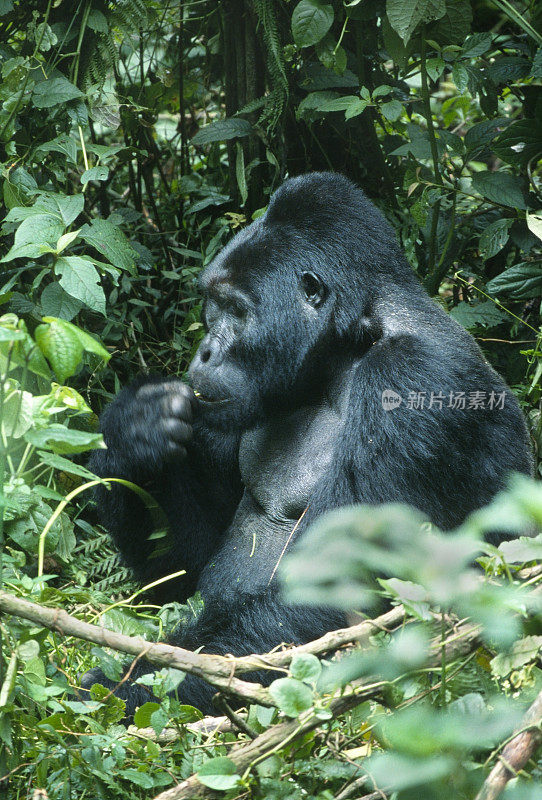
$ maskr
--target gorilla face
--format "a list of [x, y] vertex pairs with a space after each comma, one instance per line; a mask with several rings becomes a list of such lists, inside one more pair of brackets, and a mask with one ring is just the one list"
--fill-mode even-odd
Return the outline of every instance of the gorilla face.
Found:
[[[200, 409], [207, 423], [218, 428], [234, 426], [244, 428], [271, 414], [290, 408], [307, 392], [309, 381], [318, 371], [313, 362], [324, 345], [324, 332], [328, 330], [331, 304], [330, 290], [325, 281], [316, 271], [309, 269], [306, 256], [311, 244], [307, 241], [304, 256], [298, 260], [292, 257], [292, 247], [287, 247], [288, 231], [279, 232], [277, 225], [265, 226], [265, 218], [255, 222], [236, 237], [203, 272], [200, 281], [205, 300], [202, 315], [206, 333], [190, 366], [188, 376], [197, 396]], [[283, 238], [282, 246], [277, 247], [277, 238]]]

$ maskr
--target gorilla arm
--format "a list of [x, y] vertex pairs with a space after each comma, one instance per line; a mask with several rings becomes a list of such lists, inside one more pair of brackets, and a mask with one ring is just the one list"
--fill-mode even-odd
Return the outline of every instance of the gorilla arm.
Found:
[[196, 424], [192, 430], [191, 418], [192, 391], [179, 381], [145, 377], [137, 379], [121, 393], [102, 416], [102, 428], [107, 448], [93, 454], [90, 466], [101, 477], [121, 477], [136, 483], [152, 495], [164, 511], [169, 524], [168, 536], [163, 539], [149, 539], [156, 525], [136, 492], [114, 483], [109, 488], [99, 487], [97, 495], [99, 513], [125, 560], [142, 582], [147, 583], [182, 569], [186, 570], [186, 575], [157, 587], [154, 597], [160, 602], [181, 601], [193, 593], [201, 570], [230, 522], [240, 497], [241, 487], [237, 464], [237, 436], [213, 433]]

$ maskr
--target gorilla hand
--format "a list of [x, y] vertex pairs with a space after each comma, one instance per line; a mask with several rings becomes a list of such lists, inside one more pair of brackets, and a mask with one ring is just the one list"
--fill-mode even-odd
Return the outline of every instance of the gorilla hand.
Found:
[[192, 438], [192, 414], [195, 397], [192, 389], [177, 379], [167, 380], [146, 377], [143, 381], [140, 379], [123, 391], [106, 411], [102, 419], [102, 428], [106, 445], [119, 461], [130, 464], [137, 471], [149, 473], [161, 468], [172, 460], [185, 458], [187, 453], [186, 447]]

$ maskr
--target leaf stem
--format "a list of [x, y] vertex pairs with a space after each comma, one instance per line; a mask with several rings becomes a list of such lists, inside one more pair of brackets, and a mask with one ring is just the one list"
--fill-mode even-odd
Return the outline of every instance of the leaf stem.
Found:
[[[443, 182], [439, 167], [438, 148], [433, 124], [428, 83], [428, 79], [426, 59], [426, 40], [425, 38], [426, 28], [423, 24], [421, 35], [421, 57], [420, 61], [421, 77], [421, 87], [422, 99], [426, 121], [436, 185], [443, 187]], [[435, 258], [439, 216], [440, 214], [440, 199], [434, 204], [433, 209], [429, 245], [429, 252], [427, 260], [427, 274], [433, 274], [435, 267]]]

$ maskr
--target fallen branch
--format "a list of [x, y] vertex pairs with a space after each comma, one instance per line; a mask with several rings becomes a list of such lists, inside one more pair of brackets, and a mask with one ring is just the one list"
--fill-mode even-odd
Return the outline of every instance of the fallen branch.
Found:
[[44, 607], [0, 590], [0, 611], [20, 617], [64, 635], [72, 636], [139, 657], [143, 654], [148, 661], [163, 666], [171, 667], [203, 678], [225, 693], [233, 695], [246, 701], [268, 706], [275, 706], [267, 690], [259, 684], [238, 679], [234, 674], [235, 658], [204, 654], [199, 654], [163, 643], [150, 643], [141, 637], [132, 637], [119, 633], [79, 620], [61, 609]]
[[495, 800], [500, 794], [510, 780], [517, 775], [535, 753], [538, 747], [542, 742], [542, 690], [524, 716], [518, 733], [506, 745], [498, 757], [498, 763], [494, 766], [477, 796], [475, 800]]
[[0, 611], [23, 618], [67, 636], [72, 636], [120, 651], [136, 657], [144, 656], [146, 660], [161, 666], [172, 667], [205, 679], [224, 692], [244, 700], [268, 706], [275, 706], [266, 689], [257, 683], [240, 680], [235, 675], [258, 669], [274, 669], [287, 666], [297, 653], [321, 654], [334, 651], [346, 644], [365, 640], [373, 633], [380, 630], [392, 630], [404, 621], [406, 615], [403, 607], [399, 606], [373, 620], [367, 620], [350, 627], [331, 632], [308, 644], [266, 654], [236, 657], [200, 654], [164, 643], [151, 643], [140, 637], [133, 637], [82, 621], [61, 609], [45, 607], [0, 590]]

